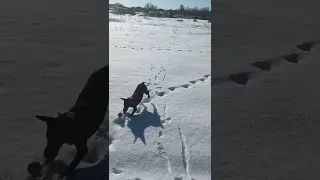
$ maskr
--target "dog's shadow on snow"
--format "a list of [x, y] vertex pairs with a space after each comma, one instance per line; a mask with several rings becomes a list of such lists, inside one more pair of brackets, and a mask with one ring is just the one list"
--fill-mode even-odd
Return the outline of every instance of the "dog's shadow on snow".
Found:
[[159, 127], [164, 128], [161, 122], [160, 116], [159, 115], [157, 111], [157, 109], [153, 103], [150, 104], [153, 106], [153, 112], [150, 112], [146, 110], [142, 112], [138, 115], [133, 115], [127, 125], [127, 127], [131, 129], [132, 132], [135, 137], [135, 139], [133, 143], [135, 143], [139, 137], [146, 146], [145, 135], [144, 137], [144, 132], [146, 128], [151, 126], [155, 127]]
[[[145, 139], [144, 132], [146, 128], [151, 126], [155, 127], [159, 127], [164, 128], [161, 122], [160, 116], [159, 115], [157, 111], [157, 109], [153, 103], [149, 103], [151, 104], [153, 108], [153, 112], [149, 112], [147, 109], [147, 107], [141, 112], [131, 117], [127, 124], [127, 127], [130, 128], [135, 138], [133, 143], [135, 143], [139, 137], [146, 146], [146, 143]], [[122, 127], [125, 127], [126, 118], [119, 119], [119, 118], [115, 120], [114, 121], [114, 122]], [[127, 116], [131, 113], [126, 113], [126, 117]]]
[[[156, 127], [160, 127], [164, 128], [160, 120], [161, 120], [156, 108], [154, 104], [150, 103], [153, 107], [153, 112], [150, 112], [146, 110], [146, 109], [139, 114], [137, 115], [133, 115], [128, 123], [128, 128], [130, 128], [135, 137], [134, 143], [135, 141], [136, 143], [137, 138], [139, 138], [144, 142], [142, 143], [146, 144], [144, 134], [144, 132], [146, 128], [151, 126]], [[105, 168], [109, 166], [109, 153], [107, 153], [104, 159], [103, 159], [99, 162], [91, 167], [81, 168], [77, 169], [75, 173], [70, 177], [69, 176], [68, 180], [88, 180], [86, 179], [95, 180], [101, 180], [108, 179], [109, 175], [109, 171], [105, 169]], [[122, 172], [115, 171], [113, 173], [117, 174]]]
[[109, 157], [108, 159], [109, 154], [107, 154], [104, 159], [103, 159], [98, 163], [97, 164], [90, 167], [80, 168], [75, 171], [71, 176], [69, 176], [67, 180], [104, 180], [109, 178], [109, 173], [108, 169], [106, 169], [109, 165]]

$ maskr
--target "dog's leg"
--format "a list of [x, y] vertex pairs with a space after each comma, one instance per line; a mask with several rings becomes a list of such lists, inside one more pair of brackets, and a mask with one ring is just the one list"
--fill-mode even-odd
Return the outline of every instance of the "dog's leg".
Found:
[[123, 110], [123, 114], [127, 114], [126, 113], [128, 109], [128, 107], [124, 107]]
[[62, 145], [58, 144], [60, 145], [47, 145], [45, 149], [44, 150], [44, 157], [42, 161], [42, 166], [44, 166], [50, 164], [57, 156]]
[[147, 107], [141, 102], [140, 103], [146, 110]]
[[69, 166], [67, 172], [64, 173], [60, 175], [60, 178], [62, 178], [71, 174], [75, 169], [87, 153], [88, 151], [87, 143], [85, 142], [83, 143], [79, 143], [75, 144], [77, 151], [77, 153], [73, 160]]
[[147, 108], [142, 102], [140, 103], [144, 108], [142, 112], [148, 109]]
[[132, 108], [134, 108], [132, 113], [131, 113], [129, 117], [132, 117], [135, 112], [136, 112], [137, 108], [136, 106], [134, 107]]

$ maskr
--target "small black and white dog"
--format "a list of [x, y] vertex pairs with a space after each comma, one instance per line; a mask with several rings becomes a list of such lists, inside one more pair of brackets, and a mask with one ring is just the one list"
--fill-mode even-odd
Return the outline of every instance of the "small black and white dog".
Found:
[[123, 113], [124, 114], [126, 113], [129, 107], [131, 107], [133, 108], [133, 112], [131, 113], [129, 117], [130, 117], [135, 113], [137, 109], [137, 105], [141, 102], [144, 94], [148, 95], [148, 98], [150, 98], [149, 92], [146, 85], [145, 86], [145, 82], [143, 82], [139, 84], [135, 90], [132, 96], [128, 98], [119, 98], [123, 100], [124, 100], [124, 104]]
[[98, 129], [105, 117], [108, 106], [109, 98], [109, 66], [105, 66], [95, 71], [90, 75], [77, 100], [72, 108], [67, 113], [59, 114], [57, 117], [35, 116], [39, 119], [45, 122], [47, 126], [46, 139], [47, 137], [47, 144], [44, 150], [44, 159], [42, 163], [42, 167], [50, 164], [57, 156], [63, 144], [76, 145], [77, 153], [73, 160], [66, 171], [60, 174], [59, 179], [60, 179], [69, 175], [73, 172], [80, 162], [88, 152], [87, 141]]

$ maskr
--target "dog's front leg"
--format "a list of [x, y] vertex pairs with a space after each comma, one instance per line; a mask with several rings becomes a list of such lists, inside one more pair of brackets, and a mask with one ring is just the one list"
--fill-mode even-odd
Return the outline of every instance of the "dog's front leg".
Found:
[[61, 174], [59, 178], [64, 178], [62, 177], [68, 176], [72, 173], [81, 161], [87, 153], [88, 151], [87, 143], [86, 142], [84, 143], [79, 143], [75, 144], [77, 151], [77, 153], [73, 160], [70, 164], [67, 171]]
[[135, 106], [136, 107], [132, 107], [134, 108], [132, 113], [131, 113], [129, 117], [132, 117], [135, 112], [137, 111], [137, 107]]

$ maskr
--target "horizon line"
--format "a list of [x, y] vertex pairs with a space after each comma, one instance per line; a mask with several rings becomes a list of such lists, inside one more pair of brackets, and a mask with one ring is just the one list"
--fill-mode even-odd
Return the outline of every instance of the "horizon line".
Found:
[[[120, 4], [124, 6], [125, 7], [130, 7], [128, 8], [133, 7], [140, 7], [145, 8], [141, 6], [127, 6], [118, 2], [113, 2], [115, 3], [110, 2], [112, 3], [109, 2], [109, 6], [111, 4]], [[195, 6], [191, 7], [189, 6], [185, 6], [186, 9], [187, 7], [190, 8], [196, 8], [194, 7], [201, 8], [209, 8], [210, 11], [211, 9], [211, 7], [210, 6], [202, 7]], [[150, 3], [153, 5], [157, 6], [158, 8], [158, 9], [171, 10], [169, 9], [173, 10], [173, 8], [163, 8], [159, 7], [155, 4]], [[179, 9], [179, 7], [178, 7], [174, 9]]]

